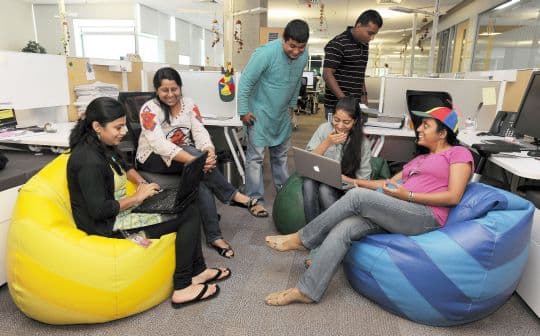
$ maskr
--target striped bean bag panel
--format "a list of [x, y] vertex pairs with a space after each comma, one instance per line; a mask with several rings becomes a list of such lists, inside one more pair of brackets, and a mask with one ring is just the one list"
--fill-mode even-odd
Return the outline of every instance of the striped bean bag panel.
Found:
[[344, 269], [349, 282], [356, 291], [374, 301], [390, 312], [420, 323], [437, 326], [448, 326], [468, 323], [482, 318], [492, 313], [506, 301], [516, 288], [527, 261], [534, 208], [531, 203], [511, 193], [479, 183], [470, 183], [459, 205], [451, 210], [446, 226], [438, 230], [417, 236], [406, 236], [398, 234], [382, 234], [370, 236], [353, 244], [344, 260]]

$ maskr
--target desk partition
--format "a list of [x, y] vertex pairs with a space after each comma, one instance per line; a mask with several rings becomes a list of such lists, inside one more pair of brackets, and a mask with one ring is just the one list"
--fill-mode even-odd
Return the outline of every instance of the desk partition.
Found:
[[[406, 90], [439, 91], [444, 91], [450, 94], [454, 104], [460, 116], [460, 128], [464, 128], [466, 119], [470, 117], [477, 120], [478, 128], [482, 130], [487, 130], [491, 124], [496, 112], [502, 108], [502, 98], [504, 94], [505, 82], [493, 80], [465, 79], [431, 78], [391, 77], [386, 77], [383, 83], [383, 98], [381, 102], [383, 114], [391, 116], [400, 116], [408, 114], [406, 95]], [[482, 102], [480, 110], [477, 109]]]

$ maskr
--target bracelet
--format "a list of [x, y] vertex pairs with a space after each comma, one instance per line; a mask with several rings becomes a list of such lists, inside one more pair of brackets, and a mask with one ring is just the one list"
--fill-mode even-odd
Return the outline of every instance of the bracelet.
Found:
[[407, 201], [409, 202], [413, 202], [414, 200], [414, 194], [411, 190], [410, 192], [409, 190], [408, 197]]

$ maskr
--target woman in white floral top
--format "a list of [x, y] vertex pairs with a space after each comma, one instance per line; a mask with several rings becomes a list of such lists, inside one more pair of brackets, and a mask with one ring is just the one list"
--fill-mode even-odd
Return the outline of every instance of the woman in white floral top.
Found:
[[219, 220], [215, 203], [214, 195], [225, 204], [240, 206], [248, 208], [252, 206], [256, 201], [241, 193], [227, 181], [223, 175], [216, 168], [216, 158], [214, 146], [207, 131], [202, 123], [202, 119], [198, 108], [191, 99], [182, 96], [182, 82], [179, 74], [175, 69], [167, 67], [158, 70], [155, 75], [153, 81], [157, 97], [145, 103], [140, 110], [141, 131], [136, 157], [141, 170], [157, 173], [177, 174], [182, 172], [184, 164], [191, 161], [195, 156], [204, 151], [208, 152], [208, 157], [204, 169], [205, 173], [199, 189], [199, 205], [201, 212], [203, 227], [208, 245], [216, 250], [222, 256], [228, 258], [233, 257], [234, 253], [229, 243], [224, 240], [219, 225]]

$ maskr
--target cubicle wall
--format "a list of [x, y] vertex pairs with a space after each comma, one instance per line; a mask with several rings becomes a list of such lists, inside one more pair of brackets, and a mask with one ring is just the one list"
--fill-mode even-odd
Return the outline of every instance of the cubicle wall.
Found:
[[[223, 75], [218, 71], [179, 71], [183, 83], [182, 92], [185, 97], [192, 98], [198, 106], [201, 113], [205, 118], [218, 119], [222, 120], [237, 117], [237, 92], [235, 92], [235, 98], [229, 102], [222, 101], [220, 97], [218, 84]], [[240, 76], [239, 73], [235, 73], [234, 81], [237, 90]]]
[[[383, 92], [382, 111], [385, 115], [394, 116], [399, 116], [408, 114], [408, 110], [406, 100], [406, 90], [413, 90], [436, 91], [446, 91], [451, 95], [454, 105], [460, 116], [460, 127], [464, 127], [465, 120], [469, 117], [477, 119], [478, 125], [478, 129], [487, 130], [490, 126], [496, 112], [502, 108], [505, 83], [501, 81], [489, 80], [459, 79], [437, 78], [386, 77], [384, 81]], [[482, 102], [482, 106], [480, 110], [478, 109]]]
[[382, 77], [366, 77], [365, 79], [365, 83], [368, 96], [368, 105], [373, 108], [377, 108], [379, 105], [380, 95], [381, 91]]
[[69, 104], [68, 86], [68, 79], [66, 67], [66, 57], [57, 55], [27, 53], [19, 52], [0, 51], [0, 72], [1, 76], [0, 85], [0, 108], [28, 109], [61, 106], [65, 106]]

